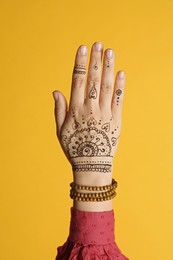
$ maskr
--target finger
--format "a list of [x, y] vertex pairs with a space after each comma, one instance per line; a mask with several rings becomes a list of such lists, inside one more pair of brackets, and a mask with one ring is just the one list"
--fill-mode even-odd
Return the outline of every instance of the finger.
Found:
[[101, 110], [105, 110], [107, 111], [111, 109], [112, 93], [113, 88], [114, 84], [114, 51], [111, 49], [107, 49], [105, 52], [104, 56], [103, 67], [102, 77], [100, 89], [100, 98], [99, 103], [100, 101], [100, 106]]
[[98, 101], [99, 97], [100, 87], [102, 63], [102, 56], [103, 46], [101, 42], [97, 42], [93, 44], [90, 56], [90, 59], [88, 73], [87, 85], [86, 92], [86, 103], [91, 101], [92, 103], [95, 99], [96, 100]]
[[79, 47], [76, 54], [74, 68], [72, 78], [71, 99], [70, 97], [70, 107], [75, 107], [81, 104], [83, 104], [84, 100], [85, 85], [86, 79], [86, 72], [87, 54], [87, 47], [83, 45]]
[[122, 113], [123, 101], [124, 97], [125, 81], [125, 75], [124, 71], [119, 71], [116, 76], [115, 82], [114, 91], [112, 99], [112, 115], [116, 122], [121, 122]]
[[55, 102], [55, 111], [54, 109], [55, 115], [56, 127], [58, 139], [60, 137], [60, 133], [61, 133], [62, 126], [65, 120], [67, 111], [67, 103], [66, 99], [62, 93], [58, 91], [54, 91], [53, 94], [53, 95]]

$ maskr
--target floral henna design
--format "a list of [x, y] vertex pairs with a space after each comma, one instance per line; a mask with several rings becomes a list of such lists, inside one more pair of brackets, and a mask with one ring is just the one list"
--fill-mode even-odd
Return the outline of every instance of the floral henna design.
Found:
[[70, 158], [77, 157], [84, 157], [105, 156], [110, 156], [111, 150], [111, 146], [108, 138], [104, 131], [100, 130], [99, 130], [95, 127], [88, 127], [90, 128], [85, 128], [81, 130], [77, 130], [68, 138], [68, 142], [66, 143], [67, 149], [69, 153]]
[[[68, 154], [69, 159], [72, 164], [73, 170], [77, 172], [92, 171], [102, 172], [106, 173], [107, 172], [111, 172], [112, 164], [112, 160], [113, 154], [112, 150], [117, 144], [118, 137], [113, 137], [114, 131], [111, 132], [110, 122], [102, 124], [102, 120], [100, 119], [97, 124], [96, 118], [92, 117], [86, 122], [84, 115], [82, 115], [82, 123], [78, 123], [72, 110], [72, 115], [74, 121], [72, 125], [73, 133], [68, 130], [67, 135], [62, 135], [62, 139], [63, 145]], [[84, 161], [86, 158], [90, 158], [90, 160], [86, 162]]]

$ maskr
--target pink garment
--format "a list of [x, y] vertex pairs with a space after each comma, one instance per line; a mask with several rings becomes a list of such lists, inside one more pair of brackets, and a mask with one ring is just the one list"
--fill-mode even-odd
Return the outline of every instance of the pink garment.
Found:
[[55, 260], [101, 260], [99, 259], [106, 260], [128, 260], [128, 258], [123, 255], [118, 247], [114, 241], [114, 213], [112, 209], [112, 211], [98, 212], [85, 212], [79, 211], [71, 207], [71, 216], [70, 233], [68, 238], [65, 244], [57, 248], [58, 254]]

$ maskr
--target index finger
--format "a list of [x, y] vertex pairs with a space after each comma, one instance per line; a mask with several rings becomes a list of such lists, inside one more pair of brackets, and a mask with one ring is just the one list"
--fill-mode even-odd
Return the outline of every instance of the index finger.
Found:
[[87, 46], [83, 45], [79, 47], [76, 54], [74, 68], [72, 78], [71, 96], [70, 99], [70, 107], [75, 107], [79, 105], [84, 103], [85, 86], [86, 82], [86, 68], [88, 49], [87, 51]]

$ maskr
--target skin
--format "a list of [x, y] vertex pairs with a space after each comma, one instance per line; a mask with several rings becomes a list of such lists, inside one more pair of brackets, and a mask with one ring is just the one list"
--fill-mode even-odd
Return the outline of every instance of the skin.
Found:
[[[125, 83], [125, 75], [124, 71], [118, 71], [116, 75], [114, 75], [115, 63], [115, 54], [113, 49], [107, 49], [103, 52], [103, 43], [97, 42], [93, 44], [90, 54], [88, 73], [86, 67], [88, 56], [88, 51], [87, 46], [83, 45], [79, 47], [76, 54], [74, 68], [72, 77], [71, 94], [70, 101], [68, 106], [66, 99], [60, 91], [54, 91], [53, 94], [55, 102], [55, 119], [58, 139], [67, 158], [72, 165], [83, 165], [86, 161], [88, 165], [96, 164], [98, 169], [99, 167], [100, 159], [99, 154], [89, 155], [85, 153], [81, 155], [73, 156], [74, 143], [79, 141], [80, 136], [82, 135], [82, 140], [90, 140], [91, 137], [94, 131], [102, 131], [100, 135], [103, 142], [108, 142], [101, 147], [110, 152], [103, 153], [101, 159], [106, 165], [108, 161], [112, 166], [113, 162], [113, 158], [116, 153], [121, 130], [122, 112]], [[112, 180], [112, 174], [113, 166], [108, 173], [88, 170], [83, 172], [77, 171], [75, 167], [73, 167], [73, 172], [74, 182], [79, 185], [99, 186], [110, 185]], [[81, 202], [74, 200], [73, 206], [78, 210], [87, 211], [108, 211], [112, 209], [112, 200], [101, 202]], [[90, 144], [92, 145], [93, 141], [91, 139]], [[86, 132], [87, 136], [83, 137]], [[106, 139], [102, 136], [106, 135]]]

